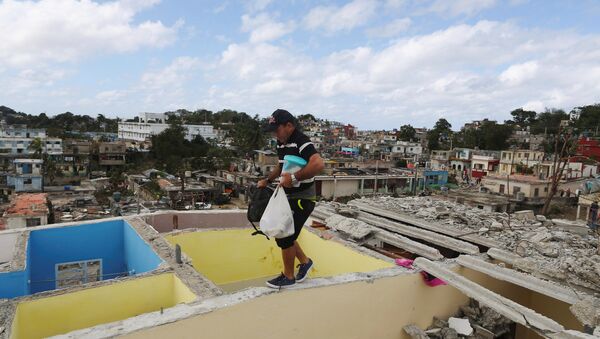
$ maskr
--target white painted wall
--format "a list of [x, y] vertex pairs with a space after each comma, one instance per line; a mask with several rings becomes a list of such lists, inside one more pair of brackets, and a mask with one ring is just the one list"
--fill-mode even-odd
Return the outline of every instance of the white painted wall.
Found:
[[0, 262], [8, 262], [12, 260], [14, 251], [15, 244], [20, 233], [8, 233], [4, 234], [0, 234]]
[[349, 196], [360, 192], [360, 179], [351, 179], [349, 180], [337, 180], [337, 184], [336, 182], [335, 185], [333, 180], [322, 181], [321, 196], [326, 199], [330, 199], [333, 198], [334, 192], [334, 188], [335, 186], [336, 197]]
[[48, 224], [47, 217], [48, 216], [39, 216], [31, 217], [27, 216], [29, 217], [6, 217], [6, 227], [7, 229], [11, 229], [26, 228], [27, 226], [26, 219], [31, 218], [40, 218], [40, 226]]

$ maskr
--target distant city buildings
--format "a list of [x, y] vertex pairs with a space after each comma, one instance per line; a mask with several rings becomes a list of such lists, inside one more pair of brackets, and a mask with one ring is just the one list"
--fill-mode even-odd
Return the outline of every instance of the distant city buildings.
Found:
[[[154, 135], [157, 135], [169, 127], [168, 121], [168, 115], [163, 113], [140, 113], [137, 122], [118, 122], [118, 138], [124, 140], [131, 140], [141, 142], [148, 140]], [[186, 124], [182, 125], [186, 128], [186, 139], [192, 141], [196, 136], [200, 136], [206, 139], [217, 139], [217, 134], [214, 130], [212, 125], [191, 125]]]

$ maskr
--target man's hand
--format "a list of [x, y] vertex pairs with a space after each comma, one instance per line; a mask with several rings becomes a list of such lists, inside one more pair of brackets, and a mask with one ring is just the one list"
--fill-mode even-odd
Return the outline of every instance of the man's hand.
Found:
[[263, 179], [259, 181], [258, 180], [257, 187], [262, 189], [263, 188], [267, 187], [269, 183], [267, 179]]
[[292, 181], [291, 174], [289, 173], [282, 173], [280, 179], [280, 186], [282, 186], [286, 188], [291, 188], [292, 186]]

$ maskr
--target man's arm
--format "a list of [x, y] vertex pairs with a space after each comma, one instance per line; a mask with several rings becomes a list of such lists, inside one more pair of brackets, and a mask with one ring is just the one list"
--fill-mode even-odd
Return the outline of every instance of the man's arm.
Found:
[[[315, 152], [309, 159], [307, 165], [297, 172], [294, 175], [298, 181], [306, 180], [312, 178], [320, 173], [324, 168], [324, 164], [323, 160], [319, 154]], [[292, 181], [290, 173], [284, 173], [281, 175], [280, 184], [284, 187], [292, 187]]]
[[324, 168], [324, 164], [323, 160], [320, 155], [317, 153], [311, 156], [306, 166], [294, 174], [298, 181], [306, 180], [312, 178], [320, 173]]
[[262, 188], [266, 187], [266, 186], [280, 176], [282, 168], [281, 165], [279, 165], [273, 169], [269, 174], [266, 179], [261, 180], [257, 183], [257, 187]]

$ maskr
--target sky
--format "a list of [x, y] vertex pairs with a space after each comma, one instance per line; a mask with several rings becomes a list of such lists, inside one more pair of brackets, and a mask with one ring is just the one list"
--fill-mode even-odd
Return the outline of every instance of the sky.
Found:
[[486, 118], [501, 122], [510, 118], [510, 111], [522, 107], [540, 112], [547, 108], [560, 108], [570, 111], [573, 107], [600, 102], [600, 1], [505, 0], [356, 0], [352, 1], [268, 0], [241, 1], [135, 0], [97, 1], [53, 0], [31, 1], [0, 0], [0, 104], [31, 114], [45, 113], [52, 115], [67, 111], [82, 114], [129, 118], [141, 112], [162, 112], [178, 109], [232, 109], [263, 117], [281, 107], [295, 114], [312, 114], [319, 117], [353, 124], [362, 129], [392, 129], [408, 123], [416, 127], [431, 127], [440, 118], [446, 118], [456, 130], [466, 122]]

